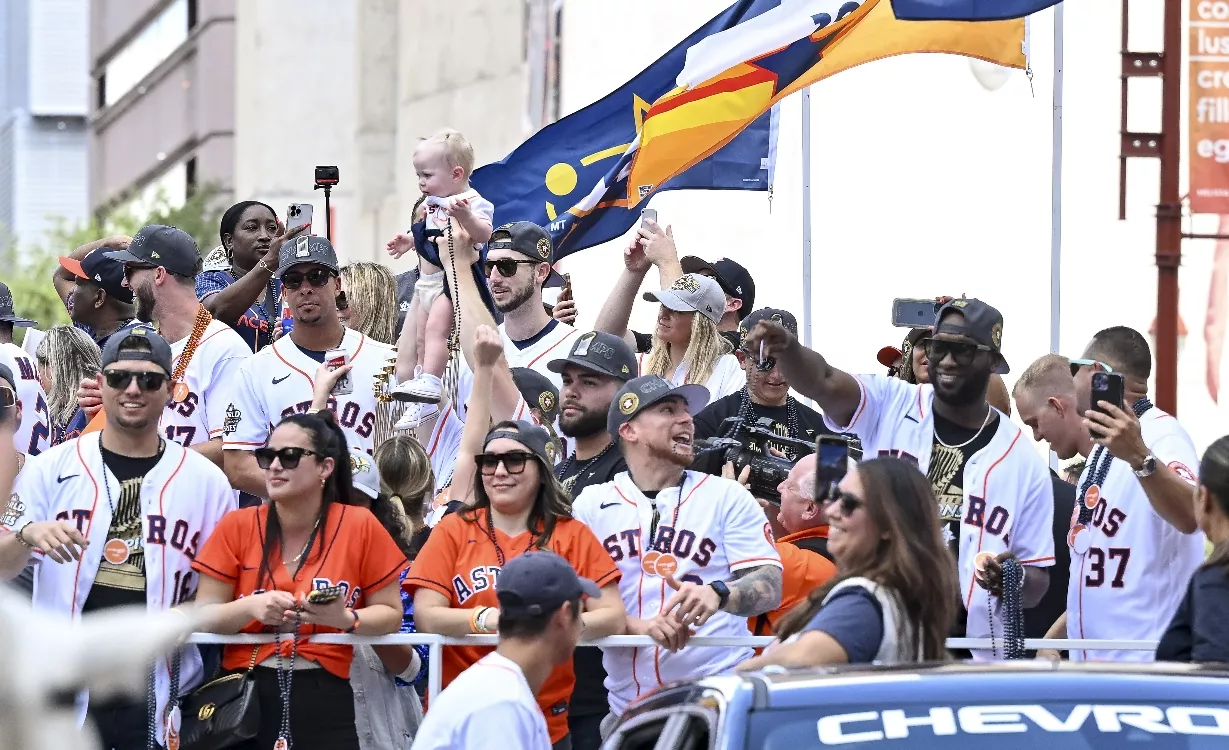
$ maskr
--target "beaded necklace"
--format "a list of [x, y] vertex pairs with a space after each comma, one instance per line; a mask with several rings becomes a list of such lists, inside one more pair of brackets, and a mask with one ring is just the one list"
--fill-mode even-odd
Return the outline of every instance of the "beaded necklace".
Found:
[[[1082, 555], [1088, 551], [1091, 541], [1091, 533], [1089, 527], [1093, 514], [1101, 499], [1100, 489], [1104, 484], [1114, 457], [1104, 446], [1098, 445], [1089, 456], [1084, 480], [1081, 484], [1077, 498], [1078, 515], [1077, 522], [1068, 535], [1068, 544], [1075, 554]], [[1132, 410], [1138, 420], [1154, 406], [1146, 396], [1133, 403]]]
[[207, 328], [213, 320], [212, 316], [203, 305], [198, 305], [195, 321], [187, 343], [174, 368], [171, 392], [172, 400], [176, 403], [182, 403], [189, 396], [189, 388], [183, 380], [187, 368]]
[[575, 474], [571, 476], [566, 477], [568, 471], [577, 460], [577, 455], [574, 450], [556, 469], [556, 475], [561, 481], [565, 489], [571, 492], [572, 488], [580, 475], [585, 469], [594, 464], [610, 451], [614, 447], [614, 442], [610, 442], [603, 450], [596, 455], [580, 464]]

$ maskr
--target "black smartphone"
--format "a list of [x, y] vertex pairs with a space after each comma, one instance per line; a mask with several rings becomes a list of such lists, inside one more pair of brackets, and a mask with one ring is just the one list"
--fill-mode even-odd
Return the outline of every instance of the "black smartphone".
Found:
[[318, 605], [327, 605], [338, 599], [343, 594], [343, 587], [339, 586], [333, 586], [321, 589], [316, 589], [308, 593], [306, 599], [309, 604]]
[[[1105, 414], [1105, 410], [1098, 405], [1102, 401], [1110, 403], [1121, 409], [1125, 408], [1124, 404], [1125, 392], [1125, 383], [1123, 375], [1117, 373], [1096, 372], [1092, 373], [1090, 405], [1092, 409]], [[1090, 433], [1097, 438], [1101, 438], [1105, 435], [1094, 429]]]
[[934, 325], [936, 316], [941, 305], [933, 299], [906, 299], [898, 298], [893, 300], [892, 311], [892, 323], [893, 327], [928, 328]]
[[817, 461], [816, 468], [815, 502], [824, 502], [831, 496], [837, 486], [847, 473], [849, 456], [849, 443], [845, 437], [830, 435], [823, 435], [818, 438], [816, 448]]

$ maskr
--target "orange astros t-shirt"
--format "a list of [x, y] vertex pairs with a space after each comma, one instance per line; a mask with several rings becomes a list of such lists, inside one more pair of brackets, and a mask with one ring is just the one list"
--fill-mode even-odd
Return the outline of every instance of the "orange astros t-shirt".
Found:
[[804, 601], [812, 591], [826, 583], [837, 574], [836, 566], [826, 558], [814, 551], [797, 546], [794, 542], [803, 539], [827, 536], [827, 525], [809, 529], [782, 537], [775, 545], [783, 563], [783, 586], [780, 604], [777, 609], [748, 619], [748, 626], [754, 636], [774, 635], [778, 621], [798, 604]]
[[[235, 510], [224, 516], [195, 559], [192, 567], [202, 574], [235, 585], [235, 599], [269, 590], [281, 590], [299, 597], [314, 589], [342, 585], [348, 608], [360, 609], [366, 605], [366, 594], [396, 584], [409, 563], [389, 533], [366, 508], [336, 504], [331, 505], [319, 536], [295, 577], [291, 579], [275, 540], [271, 560], [273, 585], [259, 583], [263, 542], [268, 512], [268, 505]], [[297, 653], [343, 679], [349, 679], [352, 654], [351, 646], [300, 641]], [[251, 646], [229, 645], [224, 650], [223, 667], [228, 670], [247, 669], [252, 656]], [[341, 632], [333, 628], [304, 624], [299, 635]], [[274, 655], [275, 644], [264, 644], [256, 651], [257, 664]], [[272, 632], [254, 619], [242, 628], [243, 633]], [[290, 656], [290, 638], [284, 638], [281, 649], [284, 656]]]
[[[486, 509], [477, 509], [472, 520], [466, 520], [459, 512], [445, 516], [433, 530], [402, 584], [411, 595], [417, 588], [427, 588], [448, 598], [452, 608], [498, 607], [495, 585], [500, 563], [495, 544], [489, 536]], [[601, 588], [620, 579], [619, 571], [592, 531], [580, 521], [560, 518], [546, 547], [570, 562], [579, 575], [592, 580]], [[575, 680], [571, 659], [554, 669], [539, 692], [538, 701], [546, 720], [553, 744], [568, 734], [567, 711]], [[443, 649], [443, 683], [445, 687], [463, 671], [494, 649], [490, 647], [449, 646]], [[494, 535], [506, 561], [529, 551], [535, 538], [527, 531], [513, 538], [495, 528]]]

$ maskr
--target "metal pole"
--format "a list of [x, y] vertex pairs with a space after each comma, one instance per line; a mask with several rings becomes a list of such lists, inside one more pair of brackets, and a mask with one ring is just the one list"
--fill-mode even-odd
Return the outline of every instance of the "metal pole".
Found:
[[1181, 261], [1181, 206], [1179, 190], [1180, 149], [1181, 141], [1180, 127], [1182, 55], [1182, 0], [1166, 0], [1164, 12], [1164, 51], [1162, 57], [1162, 122], [1160, 144], [1160, 198], [1157, 209], [1157, 235], [1156, 262], [1158, 274], [1156, 332], [1156, 405], [1174, 416], [1177, 412], [1176, 373], [1177, 365], [1179, 285], [1178, 274]]
[[1058, 353], [1060, 349], [1062, 211], [1063, 119], [1064, 31], [1064, 2], [1054, 6], [1053, 51], [1052, 137], [1052, 213], [1050, 275], [1051, 294], [1050, 305], [1050, 353]]
[[803, 342], [809, 349], [812, 345], [812, 306], [811, 217], [811, 92], [808, 86], [802, 90], [802, 270], [803, 296]]

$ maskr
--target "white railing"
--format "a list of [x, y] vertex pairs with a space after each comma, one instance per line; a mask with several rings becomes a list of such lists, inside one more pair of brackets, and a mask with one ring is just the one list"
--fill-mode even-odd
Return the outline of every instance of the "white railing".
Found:
[[[356, 636], [337, 633], [306, 636], [306, 639], [317, 643], [383, 645], [427, 645], [429, 650], [428, 677], [428, 698], [434, 698], [442, 688], [442, 673], [440, 668], [443, 647], [447, 645], [493, 646], [498, 643], [498, 635], [472, 635], [453, 637], [422, 633], [375, 636]], [[1127, 650], [1154, 651], [1158, 641], [1140, 640], [1075, 639], [1025, 639], [1025, 649], [1082, 650]], [[715, 636], [695, 636], [688, 640], [688, 647], [763, 647], [775, 639], [769, 636], [722, 637]], [[254, 644], [273, 642], [274, 634], [262, 634], [217, 635], [206, 633], [193, 633], [187, 642], [201, 644]], [[582, 640], [582, 645], [609, 647], [649, 647], [657, 645], [650, 637], [622, 635], [586, 641]], [[975, 638], [948, 638], [947, 647], [955, 649], [981, 649], [1002, 648], [1003, 639]]]

